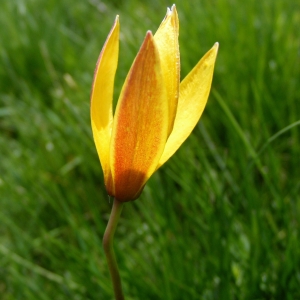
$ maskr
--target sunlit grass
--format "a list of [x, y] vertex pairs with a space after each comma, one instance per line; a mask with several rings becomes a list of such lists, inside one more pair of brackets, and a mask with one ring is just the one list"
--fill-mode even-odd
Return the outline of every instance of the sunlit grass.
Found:
[[[298, 299], [300, 280], [299, 220], [300, 210], [300, 160], [299, 117], [300, 39], [299, 35], [300, 5], [292, 0], [209, 1], [193, 0], [176, 3], [180, 19], [180, 46], [183, 77], [217, 40], [220, 44], [212, 91], [206, 110], [192, 135], [169, 162], [151, 178], [139, 200], [126, 205], [114, 241], [127, 299], [189, 299]], [[8, 0], [1, 4], [0, 21], [0, 58], [0, 289], [1, 299], [112, 299], [112, 289], [101, 243], [111, 206], [103, 186], [102, 173], [91, 134], [89, 114], [89, 96], [95, 62], [116, 14], [120, 15], [122, 34], [120, 60], [115, 91], [117, 95], [147, 29], [155, 31], [165, 13], [166, 7], [173, 5], [164, 1], [101, 1]]]

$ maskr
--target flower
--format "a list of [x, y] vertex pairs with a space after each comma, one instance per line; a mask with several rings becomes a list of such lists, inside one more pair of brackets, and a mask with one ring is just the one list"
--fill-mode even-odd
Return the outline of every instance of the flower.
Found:
[[105, 185], [109, 195], [114, 197], [121, 202], [131, 201], [138, 198], [150, 176], [173, 155], [190, 134], [197, 123], [205, 107], [210, 90], [218, 47], [218, 42], [208, 51], [180, 84], [180, 64], [178, 38], [179, 22], [175, 5], [172, 5], [154, 36], [149, 30], [129, 71], [121, 91], [114, 115], [113, 114], [113, 98], [114, 80], [118, 62], [119, 44], [119, 17], [117, 16], [101, 52], [96, 66], [91, 95], [91, 121], [94, 140], [104, 174]]

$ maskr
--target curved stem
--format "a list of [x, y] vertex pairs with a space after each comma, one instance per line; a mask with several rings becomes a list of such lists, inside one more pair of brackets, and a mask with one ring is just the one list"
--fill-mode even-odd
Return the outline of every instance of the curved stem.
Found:
[[114, 235], [122, 210], [124, 203], [114, 199], [112, 210], [105, 232], [103, 238], [103, 246], [106, 257], [111, 278], [113, 286], [115, 297], [116, 300], [123, 300], [125, 299], [123, 294], [121, 280], [115, 255], [113, 247], [113, 241]]

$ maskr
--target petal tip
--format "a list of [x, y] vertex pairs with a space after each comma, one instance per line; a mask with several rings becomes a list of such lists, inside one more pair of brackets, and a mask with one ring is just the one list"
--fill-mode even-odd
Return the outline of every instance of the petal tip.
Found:
[[219, 42], [216, 42], [213, 47], [213, 50], [214, 48], [217, 52], [219, 48]]
[[151, 30], [148, 30], [146, 33], [146, 38], [153, 38], [153, 35]]
[[119, 15], [116, 15], [114, 23], [114, 26], [119, 25]]
[[173, 15], [176, 14], [177, 14], [176, 5], [174, 4], [170, 7], [172, 8], [167, 7], [167, 12], [165, 17], [164, 20], [168, 17]]

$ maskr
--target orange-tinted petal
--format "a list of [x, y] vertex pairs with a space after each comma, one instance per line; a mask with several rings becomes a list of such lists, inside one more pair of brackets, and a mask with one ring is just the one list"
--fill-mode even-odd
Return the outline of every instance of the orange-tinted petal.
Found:
[[218, 42], [204, 56], [180, 84], [180, 92], [177, 112], [174, 125], [173, 130], [167, 141], [164, 151], [157, 168], [158, 168], [168, 160], [177, 150], [190, 134], [199, 120], [207, 102], [211, 86], [213, 75], [214, 67], [218, 49]]
[[175, 5], [173, 5], [171, 10], [168, 8], [167, 14], [154, 36], [154, 39], [158, 49], [160, 56], [161, 63], [164, 80], [167, 92], [168, 101], [169, 105], [169, 135], [173, 128], [175, 118], [177, 109], [178, 98], [179, 92], [180, 70], [180, 59], [178, 39], [179, 31], [179, 23], [178, 16]]
[[94, 78], [91, 95], [91, 119], [93, 135], [96, 147], [104, 174], [105, 184], [107, 185], [110, 180], [111, 175], [110, 172], [109, 153], [112, 128], [113, 123], [112, 106], [115, 73], [117, 68], [119, 48], [119, 20], [117, 16], [114, 24], [109, 34], [98, 59], [94, 75]]
[[120, 201], [128, 201], [136, 199], [141, 192], [146, 182], [155, 170], [164, 148], [167, 139], [168, 123], [168, 107], [158, 51], [151, 32], [148, 32], [139, 52], [130, 70], [123, 87], [121, 93], [116, 110], [111, 144], [111, 166], [114, 188], [110, 194]]

